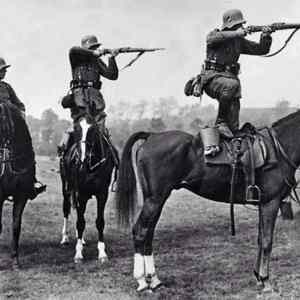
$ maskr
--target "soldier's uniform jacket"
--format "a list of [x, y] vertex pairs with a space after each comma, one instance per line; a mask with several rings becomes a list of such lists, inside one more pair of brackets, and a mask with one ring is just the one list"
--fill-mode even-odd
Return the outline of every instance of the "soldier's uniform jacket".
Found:
[[0, 102], [9, 102], [18, 108], [20, 111], [25, 112], [25, 106], [20, 100], [17, 96], [15, 92], [11, 86], [7, 83], [3, 81], [0, 81]]
[[73, 99], [72, 106], [68, 103], [62, 103], [63, 107], [67, 108], [71, 108], [71, 115], [73, 119], [76, 119], [82, 115], [87, 108], [92, 106], [99, 112], [104, 110], [105, 104], [103, 97], [100, 91], [101, 85], [101, 76], [111, 80], [116, 80], [118, 77], [118, 68], [114, 57], [110, 57], [108, 60], [108, 66], [99, 58], [95, 56], [92, 50], [80, 47], [72, 47], [70, 50], [69, 55], [72, 71], [72, 75], [73, 79], [71, 85]]
[[255, 55], [263, 55], [268, 53], [270, 49], [272, 42], [272, 38], [270, 35], [262, 33], [259, 42], [250, 41], [243, 37], [236, 37], [232, 38], [229, 34], [233, 32], [224, 31], [217, 29], [215, 29], [208, 34], [207, 39], [207, 57], [206, 61], [214, 62], [219, 66], [223, 66], [229, 69], [225, 71], [223, 70], [217, 70], [206, 68], [204, 67], [201, 74], [203, 87], [213, 79], [217, 77], [221, 77], [234, 78], [238, 80], [238, 72], [231, 72], [230, 68], [234, 69], [239, 68], [238, 62], [240, 54]]

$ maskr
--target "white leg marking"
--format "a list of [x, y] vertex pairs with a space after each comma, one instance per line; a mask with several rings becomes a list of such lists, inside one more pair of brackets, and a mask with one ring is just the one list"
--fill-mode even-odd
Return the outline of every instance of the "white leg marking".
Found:
[[102, 263], [106, 262], [107, 260], [108, 262], [108, 258], [105, 250], [105, 244], [102, 242], [98, 242], [97, 249], [98, 247], [98, 260]]
[[139, 292], [144, 290], [148, 288], [148, 285], [146, 281], [145, 274], [145, 267], [144, 256], [138, 253], [135, 253], [134, 256], [134, 270], [133, 274], [135, 279], [137, 280], [138, 286], [137, 291]]
[[83, 244], [81, 239], [78, 239], [77, 242], [75, 250], [76, 250], [75, 256], [74, 258], [74, 262], [77, 263], [82, 261], [83, 259], [82, 251], [83, 249]]
[[[81, 240], [83, 245], [86, 245], [86, 242], [83, 236], [84, 234], [84, 232], [83, 232]], [[78, 240], [78, 232], [76, 228], [76, 237]]]
[[150, 275], [152, 276], [155, 272], [155, 268], [153, 255], [148, 255], [150, 256], [145, 255], [147, 256], [144, 256], [145, 268], [145, 274], [146, 276]]
[[80, 121], [80, 125], [82, 129], [82, 139], [80, 145], [81, 143], [81, 161], [83, 162], [85, 157], [86, 147], [86, 141], [87, 133], [89, 128], [89, 124], [87, 123], [85, 118]]
[[147, 278], [150, 277], [151, 279], [150, 283], [150, 287], [151, 289], [155, 289], [161, 285], [161, 282], [158, 277], [155, 271], [155, 267], [153, 254], [149, 256], [144, 256], [145, 266], [145, 273]]
[[62, 234], [62, 238], [61, 243], [62, 245], [65, 244], [69, 243], [68, 228], [68, 219], [66, 218], [64, 218], [63, 225]]

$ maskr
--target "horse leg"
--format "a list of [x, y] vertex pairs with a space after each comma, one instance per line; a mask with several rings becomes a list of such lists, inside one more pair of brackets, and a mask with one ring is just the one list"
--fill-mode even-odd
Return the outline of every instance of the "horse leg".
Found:
[[258, 244], [258, 251], [257, 260], [254, 272], [256, 277], [258, 281], [262, 283], [264, 292], [268, 292], [272, 291], [272, 287], [269, 281], [269, 266], [272, 249], [273, 235], [280, 202], [280, 199], [275, 199], [265, 204], [261, 204], [259, 208], [259, 221]]
[[98, 259], [100, 263], [104, 263], [109, 260], [108, 259], [105, 249], [105, 245], [103, 236], [104, 226], [105, 226], [104, 213], [105, 205], [107, 200], [108, 194], [108, 190], [106, 190], [104, 194], [100, 196], [101, 195], [96, 195], [97, 201], [97, 214], [96, 225], [98, 232], [98, 246], [97, 244], [98, 252]]
[[[153, 289], [159, 286], [161, 283], [155, 271], [155, 267], [154, 262], [152, 251], [152, 243], [155, 227], [157, 223], [161, 213], [163, 205], [165, 201], [161, 197], [153, 198], [155, 197], [146, 198], [141, 212], [136, 223], [133, 228], [133, 237], [135, 250], [134, 261], [134, 278], [138, 281], [138, 286], [137, 291], [141, 291], [149, 287]], [[156, 201], [159, 199], [161, 201]]]
[[76, 224], [77, 234], [76, 253], [75, 252], [74, 261], [76, 263], [80, 263], [83, 259], [82, 251], [83, 249], [83, 239], [82, 241], [83, 234], [85, 227], [86, 222], [85, 221], [84, 214], [86, 209], [87, 201], [88, 200], [85, 196], [84, 198], [79, 195], [79, 198], [77, 210], [77, 220]]
[[70, 214], [71, 206], [70, 198], [70, 194], [66, 189], [66, 184], [63, 180], [63, 211], [64, 219], [62, 231], [62, 239], [60, 243], [62, 245], [68, 244], [69, 243], [68, 224], [68, 218]]
[[13, 234], [12, 245], [12, 253], [13, 267], [18, 267], [19, 265], [18, 252], [19, 244], [19, 240], [21, 229], [22, 216], [27, 200], [26, 198], [19, 196], [15, 197], [13, 205], [13, 221], [12, 230]]

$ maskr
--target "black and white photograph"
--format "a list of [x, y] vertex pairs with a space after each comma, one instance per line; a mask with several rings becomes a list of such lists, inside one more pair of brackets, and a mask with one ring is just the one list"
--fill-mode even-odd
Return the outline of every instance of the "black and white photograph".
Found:
[[0, 299], [7, 300], [235, 300], [300, 300], [300, 84], [300, 1], [198, 0], [0, 0], [1, 35], [0, 54]]

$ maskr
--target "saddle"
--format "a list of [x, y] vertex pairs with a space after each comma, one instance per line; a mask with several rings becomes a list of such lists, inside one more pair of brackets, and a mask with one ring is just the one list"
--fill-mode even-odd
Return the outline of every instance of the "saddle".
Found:
[[234, 152], [234, 144], [233, 144], [236, 139], [239, 139], [241, 144], [239, 152], [240, 160], [242, 164], [246, 166], [250, 164], [251, 155], [253, 156], [254, 164], [254, 168], [257, 169], [263, 167], [270, 167], [277, 163], [276, 151], [274, 147], [271, 134], [267, 127], [259, 131], [253, 130], [253, 126], [249, 132], [249, 123], [246, 123], [236, 135], [233, 139], [229, 140], [221, 137], [220, 147], [221, 151], [215, 156], [205, 156], [205, 163], [212, 165], [231, 165], [233, 160]]
[[[229, 140], [221, 137], [220, 146], [220, 151], [214, 156], [204, 156], [205, 163], [209, 165], [227, 165], [232, 168], [239, 168], [243, 170], [245, 183], [248, 188], [246, 194], [246, 203], [248, 197], [252, 198], [253, 195], [247, 195], [249, 190], [249, 194], [252, 194], [253, 189], [256, 195], [254, 198], [260, 198], [260, 190], [255, 184], [255, 170], [260, 169], [266, 170], [275, 166], [278, 162], [276, 152], [271, 134], [268, 127], [258, 131], [251, 124], [246, 123], [235, 136], [233, 139]], [[231, 182], [235, 182], [235, 178], [231, 177]], [[232, 177], [236, 175], [232, 172]], [[255, 202], [259, 201], [251, 199]]]

